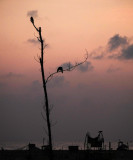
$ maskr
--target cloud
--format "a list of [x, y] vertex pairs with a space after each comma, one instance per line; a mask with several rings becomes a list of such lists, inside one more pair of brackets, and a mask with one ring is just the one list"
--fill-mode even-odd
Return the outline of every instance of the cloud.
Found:
[[33, 16], [31, 17], [37, 18], [38, 16], [38, 11], [36, 10], [32, 10], [27, 12], [27, 16], [29, 17]]
[[85, 62], [84, 64], [78, 66], [77, 69], [78, 70], [82, 72], [92, 71], [94, 68], [91, 63], [92, 62], [87, 62], [89, 61]]
[[105, 53], [105, 48], [100, 46], [101, 47], [99, 47], [94, 50], [88, 55], [90, 57], [88, 58], [98, 59], [102, 59], [104, 56], [106, 52]]
[[5, 83], [1, 82], [0, 83], [0, 89], [2, 89], [7, 85]]
[[74, 65], [70, 62], [66, 62], [61, 65], [62, 66], [64, 70], [70, 68], [68, 67], [72, 67]]
[[124, 36], [125, 37], [123, 37], [118, 34], [115, 35], [109, 39], [108, 43], [108, 47], [109, 51], [112, 51], [118, 48], [119, 47], [120, 47], [124, 46], [128, 44], [128, 38]]
[[14, 72], [9, 72], [9, 73], [1, 75], [0, 74], [0, 78], [20, 78], [24, 76], [25, 75], [20, 74], [12, 73]]
[[64, 86], [69, 85], [69, 83], [67, 80], [66, 82], [64, 76], [55, 76], [57, 77], [53, 77], [53, 79], [48, 83], [48, 87], [52, 88], [55, 87], [60, 87]]
[[122, 49], [121, 55], [117, 57], [120, 59], [127, 59], [125, 60], [133, 59], [133, 44], [130, 45], [126, 48]]
[[38, 40], [34, 39], [28, 39], [27, 42], [34, 44], [38, 44], [40, 42]]
[[97, 59], [101, 60], [100, 59], [106, 58], [110, 59], [127, 60], [132, 60], [133, 58], [133, 45], [129, 39], [129, 38], [125, 36], [121, 36], [118, 34], [115, 35], [109, 39], [109, 40], [106, 46], [102, 47], [99, 47], [93, 51], [89, 54], [89, 58]]
[[[92, 66], [91, 62], [86, 62], [76, 67], [77, 70], [83, 72], [85, 72], [93, 70], [94, 67]], [[64, 69], [66, 69], [75, 65], [71, 64], [73, 63], [67, 62], [61, 65], [63, 68]]]
[[112, 65], [107, 69], [107, 73], [111, 73], [116, 72], [121, 70], [118, 66], [117, 68]]
[[40, 91], [42, 88], [42, 84], [37, 80], [36, 80], [32, 82], [31, 87], [32, 91]]

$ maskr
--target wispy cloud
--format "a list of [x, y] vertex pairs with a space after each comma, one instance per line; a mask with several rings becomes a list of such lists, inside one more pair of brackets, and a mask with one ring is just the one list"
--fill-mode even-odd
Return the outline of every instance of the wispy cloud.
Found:
[[83, 64], [78, 66], [77, 69], [78, 70], [81, 72], [83, 72], [92, 71], [94, 68], [91, 63], [92, 62], [88, 62], [88, 61], [84, 63]]
[[42, 83], [41, 85], [40, 81], [36, 80], [32, 82], [31, 86], [31, 90], [34, 91], [40, 91], [42, 88]]
[[70, 62], [66, 62], [61, 65], [62, 66], [64, 70], [70, 68], [68, 67], [73, 67], [73, 64]]
[[112, 65], [108, 67], [110, 68], [107, 69], [107, 73], [113, 73], [121, 70], [121, 68], [117, 67], [115, 67]]
[[53, 79], [48, 83], [48, 87], [52, 88], [51, 87], [53, 88], [54, 87], [60, 87], [69, 85], [69, 82], [65, 80], [64, 76], [55, 76], [57, 77], [53, 77]]
[[32, 10], [27, 12], [27, 16], [29, 17], [33, 16], [31, 17], [37, 18], [38, 16], [38, 10]]
[[27, 42], [30, 43], [34, 44], [38, 44], [40, 42], [36, 39], [28, 39]]
[[9, 73], [1, 75], [0, 74], [0, 78], [20, 78], [25, 76], [21, 74], [12, 73], [14, 72], [9, 72]]
[[0, 89], [3, 89], [6, 85], [4, 82], [0, 82]]
[[[92, 71], [94, 69], [93, 64], [92, 66], [91, 62], [87, 62], [89, 61], [86, 62], [82, 64], [77, 67], [76, 66], [76, 70], [81, 71], [79, 72], [83, 72]], [[75, 65], [69, 62], [65, 62], [67, 63], [63, 63], [61, 66], [64, 68], [62, 69], [68, 69], [66, 68], [72, 67]]]
[[96, 59], [100, 59], [104, 58], [104, 57], [106, 53], [106, 48], [101, 46], [95, 49], [88, 55], [90, 59], [91, 58]]
[[90, 53], [89, 57], [95, 59], [100, 59], [98, 60], [105, 58], [111, 59], [126, 60], [133, 60], [133, 45], [129, 39], [129, 38], [125, 36], [121, 36], [118, 34], [115, 35], [109, 39], [109, 40], [106, 46], [102, 47], [99, 47]]

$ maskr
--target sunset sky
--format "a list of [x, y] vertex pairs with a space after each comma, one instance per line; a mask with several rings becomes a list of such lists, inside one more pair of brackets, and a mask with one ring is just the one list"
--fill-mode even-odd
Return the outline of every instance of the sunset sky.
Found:
[[42, 35], [48, 45], [45, 51], [44, 62], [46, 78], [51, 73], [55, 72], [58, 67], [69, 62], [73, 63], [83, 61], [87, 49], [89, 57], [86, 63], [71, 72], [59, 73], [49, 82], [47, 87], [49, 96], [50, 103], [53, 107], [51, 118], [53, 125], [52, 132], [54, 143], [59, 142], [75, 142], [79, 141], [83, 142], [86, 132], [89, 131], [92, 136], [96, 136], [98, 131], [102, 129], [106, 141], [117, 141], [120, 139], [130, 144], [133, 139], [133, 56], [133, 0], [42, 0], [0, 0], [0, 17], [1, 21], [0, 26], [0, 97], [0, 146], [7, 144], [11, 142], [17, 143], [22, 142], [42, 142], [43, 137], [47, 138], [43, 127], [46, 128], [46, 124], [41, 115], [43, 111], [43, 106], [44, 102], [41, 77], [40, 66], [36, 60], [40, 54], [40, 46], [36, 38], [38, 35], [30, 21], [30, 17], [33, 16], [37, 27], [42, 27]]

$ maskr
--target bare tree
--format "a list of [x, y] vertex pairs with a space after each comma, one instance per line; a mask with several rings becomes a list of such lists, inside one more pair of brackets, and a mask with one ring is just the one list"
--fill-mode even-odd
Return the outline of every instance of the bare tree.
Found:
[[73, 70], [80, 65], [86, 62], [88, 58], [88, 54], [86, 49], [86, 54], [85, 58], [82, 62], [78, 63], [77, 62], [73, 65], [72, 66], [69, 62], [67, 65], [67, 69], [66, 67], [64, 70], [62, 66], [58, 67], [57, 71], [54, 72], [47, 77], [45, 77], [44, 64], [44, 49], [46, 48], [47, 44], [45, 44], [45, 40], [42, 37], [41, 27], [37, 28], [34, 22], [34, 18], [32, 17], [30, 17], [30, 20], [34, 27], [38, 33], [38, 35], [37, 39], [40, 43], [41, 47], [41, 55], [39, 56], [38, 57], [39, 62], [41, 67], [41, 71], [43, 86], [44, 94], [45, 108], [46, 118], [48, 133], [48, 137], [49, 141], [48, 142], [50, 154], [50, 160], [54, 159], [53, 158], [53, 151], [52, 153], [53, 149], [52, 140], [51, 130], [50, 115], [50, 107], [48, 99], [47, 88], [47, 82], [52, 79], [52, 77], [56, 74], [60, 72], [71, 71]]

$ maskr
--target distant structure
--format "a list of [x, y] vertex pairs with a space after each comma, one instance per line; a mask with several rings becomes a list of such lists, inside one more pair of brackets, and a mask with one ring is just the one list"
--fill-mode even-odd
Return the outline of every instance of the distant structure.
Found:
[[28, 150], [30, 151], [32, 151], [41, 150], [37, 147], [35, 146], [37, 145], [29, 143], [28, 146]]
[[68, 146], [69, 151], [78, 151], [79, 150], [79, 146]]
[[85, 137], [84, 148], [86, 150], [91, 150], [92, 148], [100, 150], [103, 149], [104, 145], [104, 140], [103, 136], [102, 131], [99, 131], [98, 134], [98, 136], [94, 138], [91, 137], [88, 131]]
[[129, 150], [128, 142], [127, 145], [123, 143], [123, 142], [119, 140], [117, 150]]

